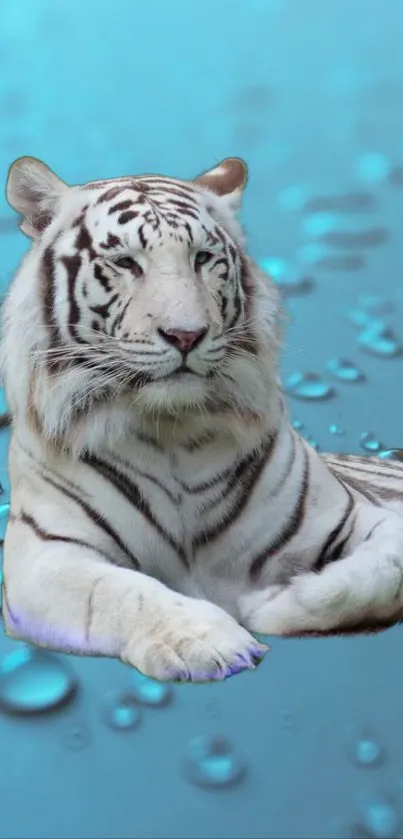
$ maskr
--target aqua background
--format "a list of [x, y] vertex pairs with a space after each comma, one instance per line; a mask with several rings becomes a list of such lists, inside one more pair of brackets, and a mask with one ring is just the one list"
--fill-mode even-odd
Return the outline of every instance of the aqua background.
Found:
[[[386, 448], [403, 447], [403, 362], [398, 349], [403, 335], [403, 0], [188, 0], [0, 0], [0, 171], [3, 182], [12, 159], [24, 154], [39, 156], [71, 183], [150, 170], [190, 178], [227, 155], [245, 156], [251, 171], [243, 214], [252, 255], [270, 265], [285, 288], [289, 319], [282, 361], [283, 375], [317, 373], [335, 392], [328, 400], [289, 400], [292, 416], [323, 450], [361, 451], [363, 432]], [[141, 717], [136, 728], [116, 729], [118, 722], [131, 717], [115, 711], [109, 691], [144, 690], [129, 669], [114, 661], [60, 656], [25, 663], [18, 644], [0, 636], [0, 699], [48, 708], [41, 716], [0, 711], [1, 776], [0, 791], [0, 837], [47, 839], [147, 839], [302, 839], [403, 836], [402, 627], [374, 636], [285, 641], [273, 639], [272, 650], [258, 670], [216, 685], [173, 687], [169, 704], [140, 708]], [[27, 244], [2, 196], [0, 200], [0, 288], [5, 289]], [[206, 750], [215, 734], [227, 738], [228, 753], [215, 762], [193, 763], [193, 774], [183, 765], [193, 737], [202, 737]], [[364, 380], [354, 383], [335, 377], [326, 365], [342, 357], [362, 372]], [[49, 709], [64, 691], [62, 677], [66, 666], [74, 673], [79, 689], [61, 708]], [[0, 438], [3, 531], [7, 513], [6, 432]], [[236, 771], [237, 760], [247, 771], [231, 786], [220, 787], [218, 779]], [[216, 784], [207, 790], [193, 783], [204, 767]], [[332, 423], [344, 434], [331, 433]]]

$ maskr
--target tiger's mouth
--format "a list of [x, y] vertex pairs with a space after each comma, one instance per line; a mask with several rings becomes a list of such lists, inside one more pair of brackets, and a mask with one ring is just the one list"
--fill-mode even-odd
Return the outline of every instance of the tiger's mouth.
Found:
[[203, 376], [190, 368], [184, 362], [181, 366], [167, 375], [162, 377], [158, 380], [170, 380], [179, 378], [183, 375], [192, 375], [204, 378]]

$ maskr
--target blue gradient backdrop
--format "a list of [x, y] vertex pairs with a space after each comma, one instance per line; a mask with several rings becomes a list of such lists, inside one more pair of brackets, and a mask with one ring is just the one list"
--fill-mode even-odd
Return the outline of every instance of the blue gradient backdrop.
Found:
[[[327, 399], [302, 399], [298, 382], [288, 400], [293, 418], [322, 450], [362, 451], [364, 433], [370, 450], [403, 446], [402, 401], [403, 279], [402, 260], [403, 166], [403, 0], [189, 0], [2, 0], [0, 7], [0, 169], [3, 182], [12, 159], [24, 154], [40, 157], [71, 183], [150, 170], [190, 178], [228, 155], [244, 156], [250, 166], [250, 182], [243, 209], [252, 255], [270, 268], [284, 289], [288, 321], [282, 364], [283, 376], [317, 374], [320, 386], [333, 388]], [[0, 793], [0, 837], [16, 839], [115, 838], [208, 839], [279, 839], [403, 836], [402, 627], [374, 636], [289, 641], [273, 639], [272, 650], [258, 670], [215, 685], [173, 687], [165, 705], [123, 665], [110, 660], [35, 656], [2, 635], [0, 639], [0, 738], [2, 758]], [[4, 291], [27, 244], [2, 196], [0, 200], [0, 284]], [[6, 431], [0, 437], [2, 494], [0, 512], [2, 530], [7, 517]], [[52, 707], [65, 691], [72, 672], [78, 688], [59, 708]], [[40, 704], [46, 711], [40, 715], [26, 713]]]

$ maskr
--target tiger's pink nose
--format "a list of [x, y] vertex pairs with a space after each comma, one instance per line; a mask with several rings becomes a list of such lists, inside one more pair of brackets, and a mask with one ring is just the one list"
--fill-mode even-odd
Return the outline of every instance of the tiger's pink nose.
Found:
[[208, 330], [206, 326], [196, 331], [168, 330], [159, 329], [158, 332], [165, 341], [176, 348], [182, 353], [187, 353], [194, 349], [202, 340], [206, 334]]

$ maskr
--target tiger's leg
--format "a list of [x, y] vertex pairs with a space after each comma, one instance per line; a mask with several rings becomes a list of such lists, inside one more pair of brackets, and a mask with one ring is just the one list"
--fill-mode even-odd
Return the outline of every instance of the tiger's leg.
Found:
[[160, 680], [173, 679], [199, 681], [221, 679], [255, 665], [268, 648], [259, 643], [229, 615], [215, 605], [175, 593], [158, 581], [142, 573], [111, 564], [95, 549], [61, 541], [45, 541], [15, 518], [10, 520], [6, 533], [3, 590], [3, 616], [7, 635], [55, 650], [116, 657], [140, 670], [143, 674]]
[[240, 604], [241, 622], [251, 631], [264, 634], [291, 635], [307, 632], [323, 632], [357, 626], [388, 623], [402, 619], [403, 611], [403, 522], [393, 515], [379, 522], [369, 530], [368, 536], [347, 557], [328, 564], [321, 573], [310, 572], [294, 577], [286, 587], [275, 586], [243, 597]]

